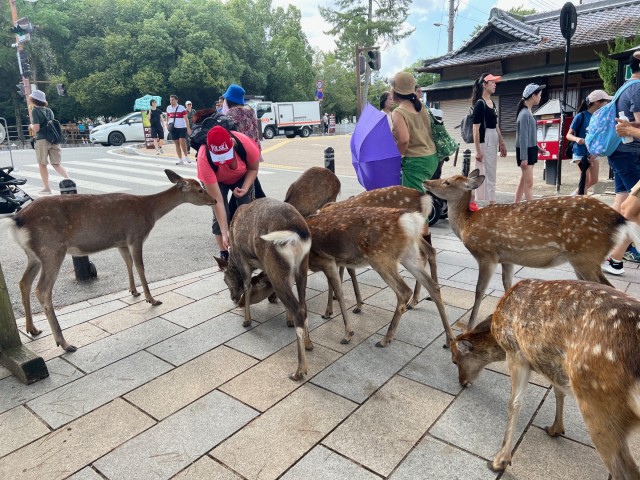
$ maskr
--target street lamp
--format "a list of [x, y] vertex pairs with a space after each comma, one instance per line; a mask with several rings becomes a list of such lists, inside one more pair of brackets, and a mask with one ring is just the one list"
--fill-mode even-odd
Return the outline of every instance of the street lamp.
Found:
[[451, 52], [453, 49], [453, 39], [454, 23], [455, 11], [456, 9], [454, 4], [454, 0], [449, 0], [449, 12], [448, 25], [443, 24], [438, 22], [432, 25], [439, 27], [443, 26], [447, 26], [448, 38], [448, 52]]

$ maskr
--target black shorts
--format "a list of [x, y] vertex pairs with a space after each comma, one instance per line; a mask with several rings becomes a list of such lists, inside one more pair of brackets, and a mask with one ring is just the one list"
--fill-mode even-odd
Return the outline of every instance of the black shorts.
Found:
[[[538, 160], [538, 146], [532, 147], [527, 148], [527, 165], [535, 165]], [[516, 146], [516, 156], [517, 164], [520, 168], [522, 161], [520, 155], [520, 149]]]
[[179, 128], [173, 127], [172, 126], [171, 131], [172, 140], [180, 139], [181, 138], [185, 138], [186, 140], [187, 134], [187, 128]]
[[151, 138], [165, 139], [164, 138], [164, 131], [162, 127], [163, 126], [154, 126], [152, 125], [150, 131], [151, 129]]

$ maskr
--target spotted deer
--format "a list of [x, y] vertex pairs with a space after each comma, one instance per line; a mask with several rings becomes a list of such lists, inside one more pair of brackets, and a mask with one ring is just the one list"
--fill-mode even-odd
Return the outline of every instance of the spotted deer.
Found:
[[492, 316], [456, 338], [451, 347], [453, 362], [458, 366], [460, 383], [466, 386], [475, 380], [487, 364], [506, 359], [511, 377], [511, 391], [507, 425], [502, 447], [491, 463], [492, 470], [501, 471], [510, 465], [517, 421], [532, 370], [543, 374], [553, 384], [556, 400], [556, 411], [554, 423], [544, 430], [552, 437], [564, 434], [563, 413], [564, 398], [567, 393], [573, 393], [597, 451], [614, 480], [640, 480], [640, 472], [629, 450], [627, 438], [631, 431], [640, 425], [640, 358], [637, 353], [640, 342], [640, 301], [608, 286], [577, 280], [545, 281], [527, 279], [519, 282], [504, 295]]
[[20, 284], [22, 300], [25, 311], [26, 329], [30, 335], [38, 335], [42, 332], [33, 325], [30, 297], [33, 281], [42, 269], [35, 293], [44, 310], [56, 344], [70, 353], [77, 349], [65, 340], [53, 308], [52, 291], [66, 253], [78, 256], [86, 255], [112, 248], [118, 249], [126, 264], [129, 282], [129, 291], [134, 296], [138, 296], [131, 265], [135, 264], [147, 302], [154, 306], [163, 303], [152, 297], [146, 279], [142, 253], [144, 242], [157, 221], [180, 204], [187, 203], [202, 206], [216, 203], [197, 180], [183, 178], [171, 170], [164, 171], [174, 186], [160, 193], [142, 196], [120, 193], [93, 195], [80, 194], [44, 197], [37, 200], [11, 218], [4, 219], [14, 237], [27, 254], [28, 263]]
[[502, 265], [502, 282], [506, 292], [511, 286], [515, 265], [538, 268], [550, 268], [566, 262], [570, 263], [579, 279], [611, 285], [602, 272], [601, 266], [609, 251], [628, 235], [638, 238], [638, 227], [607, 205], [593, 198], [585, 196], [550, 197], [520, 203], [491, 205], [472, 212], [468, 207], [472, 191], [480, 186], [485, 179], [476, 168], [468, 177], [458, 175], [442, 179], [425, 181], [424, 185], [427, 190], [448, 201], [449, 218], [452, 229], [477, 261], [479, 268], [474, 304], [467, 329], [472, 329], [476, 323], [480, 303], [498, 263]]
[[[309, 255], [311, 244], [310, 230], [301, 214], [291, 205], [269, 198], [261, 198], [238, 208], [230, 227], [230, 254], [228, 262], [216, 257], [215, 259], [224, 274], [224, 279], [229, 289], [231, 298], [236, 304], [244, 306], [244, 319], [243, 326], [248, 327], [252, 324], [250, 305], [245, 299], [265, 298], [275, 291], [278, 298], [283, 304], [287, 312], [287, 322], [289, 326], [295, 326], [297, 342], [298, 364], [297, 371], [289, 376], [293, 380], [301, 380], [307, 373], [306, 350], [314, 348], [310, 340], [307, 325], [307, 310], [305, 300]], [[252, 282], [252, 272], [259, 268], [268, 279], [269, 291], [266, 295], [262, 296], [265, 290], [263, 284], [258, 282], [255, 276]], [[295, 281], [298, 298], [293, 294], [292, 286]]]

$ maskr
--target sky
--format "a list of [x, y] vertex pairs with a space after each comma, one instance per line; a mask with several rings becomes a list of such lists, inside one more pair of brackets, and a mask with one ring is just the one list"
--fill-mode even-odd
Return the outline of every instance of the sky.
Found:
[[[381, 75], [388, 78], [417, 61], [447, 53], [448, 0], [414, 0], [407, 24], [415, 29], [414, 33], [396, 45], [383, 45]], [[506, 10], [515, 7], [533, 8], [539, 13], [552, 10], [560, 10], [567, 0], [455, 0], [458, 6], [458, 10], [454, 25], [454, 50], [462, 46], [472, 33], [476, 25], [485, 25], [489, 17], [491, 8], [496, 7]], [[330, 27], [319, 14], [318, 5], [331, 6], [331, 1], [320, 2], [311, 0], [273, 0], [273, 7], [281, 6], [285, 8], [289, 4], [296, 5], [302, 12], [302, 27], [312, 47], [325, 51], [331, 51], [335, 46], [332, 38], [324, 34]], [[442, 22], [445, 26], [438, 27], [433, 24]]]

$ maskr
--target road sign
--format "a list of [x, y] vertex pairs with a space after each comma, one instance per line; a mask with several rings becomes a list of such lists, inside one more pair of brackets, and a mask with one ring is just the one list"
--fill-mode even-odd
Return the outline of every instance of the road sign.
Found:
[[564, 38], [568, 40], [571, 39], [575, 32], [577, 24], [577, 14], [575, 6], [571, 2], [567, 2], [562, 8], [560, 15], [560, 24], [561, 32]]
[[323, 85], [323, 81], [319, 80], [318, 80], [316, 85], [318, 90], [321, 91], [322, 91]]
[[323, 98], [323, 93], [322, 91], [318, 91], [316, 95], [316, 97], [319, 101], [320, 100]]

